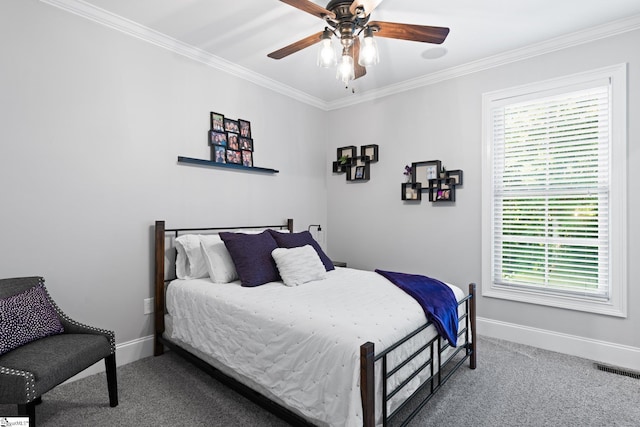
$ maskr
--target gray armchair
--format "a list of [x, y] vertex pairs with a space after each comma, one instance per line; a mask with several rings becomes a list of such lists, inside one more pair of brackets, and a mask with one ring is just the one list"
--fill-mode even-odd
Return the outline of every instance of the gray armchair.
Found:
[[[64, 329], [62, 333], [48, 336], [28, 343], [0, 355], [0, 404], [18, 404], [18, 415], [29, 416], [31, 426], [35, 426], [35, 405], [41, 402], [41, 396], [48, 391], [102, 359], [105, 361], [110, 407], [118, 406], [114, 332], [96, 328], [76, 322], [63, 313], [52, 299], [44, 287], [44, 279], [40, 277], [25, 277], [23, 278], [0, 279], [0, 299], [4, 299], [24, 292], [36, 286], [42, 285], [47, 299], [55, 311]], [[0, 321], [4, 321], [4, 313], [0, 312]]]

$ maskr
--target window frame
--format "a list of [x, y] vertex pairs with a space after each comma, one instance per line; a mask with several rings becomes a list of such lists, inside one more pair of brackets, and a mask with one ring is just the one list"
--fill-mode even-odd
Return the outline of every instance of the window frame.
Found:
[[[482, 284], [481, 289], [483, 297], [489, 297], [627, 318], [627, 167], [627, 64], [623, 63], [590, 71], [482, 94], [482, 143], [483, 147], [482, 172]], [[604, 79], [609, 80], [610, 96], [609, 110], [611, 121], [610, 127], [609, 162], [609, 299], [605, 300], [537, 289], [505, 286], [493, 283], [492, 277], [494, 250], [493, 137], [493, 120], [492, 110], [495, 106], [508, 103], [510, 98], [517, 98], [519, 103], [525, 97], [529, 99], [543, 98], [552, 93], [569, 93], [594, 81]]]

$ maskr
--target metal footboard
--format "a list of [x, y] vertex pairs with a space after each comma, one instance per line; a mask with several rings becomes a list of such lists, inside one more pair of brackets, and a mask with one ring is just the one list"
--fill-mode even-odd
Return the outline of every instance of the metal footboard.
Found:
[[[469, 294], [458, 303], [458, 307], [464, 305], [464, 313], [459, 316], [459, 324], [465, 326], [458, 331], [458, 341], [464, 336], [463, 342], [458, 345], [454, 351], [443, 359], [445, 351], [452, 346], [439, 334], [420, 346], [404, 359], [398, 362], [393, 368], [389, 369], [389, 357], [402, 346], [433, 324], [428, 322], [375, 356], [374, 344], [369, 342], [361, 347], [361, 363], [362, 367], [361, 382], [363, 402], [364, 427], [375, 426], [375, 387], [374, 376], [367, 373], [366, 370], [374, 371], [376, 364], [381, 364], [382, 386], [382, 419], [384, 427], [397, 418], [401, 426], [407, 425], [423, 408], [459, 367], [470, 359], [470, 369], [475, 369], [476, 360], [475, 339], [475, 284], [469, 284]], [[392, 399], [418, 376], [426, 372], [426, 376], [416, 389], [389, 414], [389, 404]], [[391, 389], [390, 380], [413, 361], [421, 355], [427, 359], [409, 372], [399, 384]], [[402, 420], [400, 415], [407, 412], [410, 405], [416, 405]], [[465, 353], [459, 358], [461, 352]]]

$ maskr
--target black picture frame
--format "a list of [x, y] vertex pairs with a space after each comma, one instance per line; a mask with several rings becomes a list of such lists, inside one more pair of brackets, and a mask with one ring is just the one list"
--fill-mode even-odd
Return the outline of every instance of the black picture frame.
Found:
[[228, 141], [227, 145], [228, 149], [235, 150], [240, 150], [239, 134], [232, 132], [227, 132], [227, 141]]
[[221, 131], [223, 132], [211, 130], [209, 132], [209, 144], [212, 145], [227, 147], [227, 132]]
[[210, 112], [210, 129], [216, 131], [225, 131], [224, 126], [224, 115], [219, 113], [214, 112]]
[[355, 169], [354, 180], [363, 180], [365, 177], [365, 166], [357, 166]]
[[246, 150], [253, 151], [253, 140], [250, 138], [248, 138], [241, 136], [239, 138], [240, 149], [242, 150]]
[[226, 163], [226, 148], [222, 146], [216, 145], [217, 146], [212, 146], [212, 161], [216, 162], [217, 163]]
[[240, 136], [246, 138], [251, 138], [251, 125], [249, 121], [242, 119], [238, 119], [239, 129]]
[[227, 119], [229, 118], [224, 118], [224, 130], [228, 132], [233, 132], [237, 134], [239, 134], [239, 124], [237, 120]]
[[413, 162], [412, 165], [412, 182], [419, 182], [422, 184], [422, 188], [429, 188], [429, 179], [437, 179], [441, 170], [441, 160], [429, 160], [431, 161]]
[[236, 164], [242, 164], [241, 152], [238, 150], [227, 149], [226, 152], [226, 157], [227, 163]]
[[248, 167], [253, 167], [253, 160], [252, 151], [248, 150], [243, 150], [241, 151], [242, 161], [242, 165]]
[[451, 170], [446, 172], [446, 177], [451, 179], [453, 184], [454, 185], [458, 186], [462, 186], [463, 182], [463, 171], [461, 170]]

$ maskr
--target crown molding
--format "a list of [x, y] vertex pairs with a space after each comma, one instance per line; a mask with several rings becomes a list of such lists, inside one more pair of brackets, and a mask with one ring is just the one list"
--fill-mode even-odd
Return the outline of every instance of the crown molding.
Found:
[[150, 28], [90, 4], [82, 0], [39, 0], [42, 2], [56, 7], [139, 39], [150, 43], [229, 74], [318, 108], [326, 110], [327, 103], [320, 99], [245, 68], [198, 48], [180, 41]]
[[336, 110], [441, 82], [496, 67], [515, 62], [631, 31], [640, 29], [640, 14], [531, 45], [523, 48], [513, 50], [395, 84], [353, 95], [329, 102], [325, 101], [226, 60], [203, 50], [187, 44], [140, 24], [90, 4], [82, 0], [40, 0], [40, 1], [163, 48], [255, 84], [325, 111]]
[[327, 110], [333, 110], [351, 106], [422, 87], [493, 68], [516, 62], [616, 35], [640, 29], [640, 14], [587, 29], [561, 36], [542, 42], [530, 45], [526, 47], [512, 50], [461, 65], [381, 88], [364, 92], [355, 97], [347, 97], [327, 103]]

